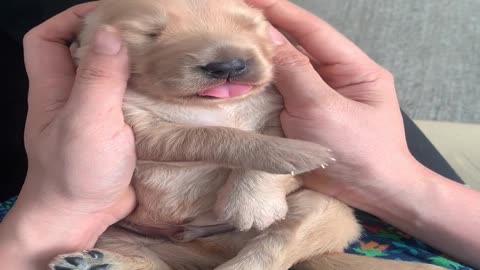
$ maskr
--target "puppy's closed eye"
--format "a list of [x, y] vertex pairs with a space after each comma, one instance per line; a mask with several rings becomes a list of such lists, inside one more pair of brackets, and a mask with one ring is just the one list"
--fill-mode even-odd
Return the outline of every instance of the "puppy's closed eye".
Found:
[[147, 46], [154, 43], [163, 33], [164, 27], [149, 27], [151, 28], [145, 27], [141, 28], [134, 25], [129, 25], [123, 24], [125, 25], [120, 26], [121, 31], [124, 37], [126, 42], [130, 44], [136, 44], [140, 46]]
[[166, 27], [166, 21], [161, 19], [155, 19], [157, 20], [135, 21], [128, 21], [118, 24], [117, 26], [120, 30], [126, 37], [128, 41], [132, 41], [133, 43], [142, 42], [146, 42], [154, 40], [161, 36]]
[[153, 39], [158, 38], [160, 35], [161, 34], [160, 31], [151, 31], [145, 34], [145, 35], [150, 38]]
[[162, 34], [164, 29], [162, 28], [153, 28], [149, 29], [131, 29], [130, 31], [130, 35], [136, 35], [140, 37], [145, 39], [145, 41], [149, 42], [153, 42], [157, 40]]

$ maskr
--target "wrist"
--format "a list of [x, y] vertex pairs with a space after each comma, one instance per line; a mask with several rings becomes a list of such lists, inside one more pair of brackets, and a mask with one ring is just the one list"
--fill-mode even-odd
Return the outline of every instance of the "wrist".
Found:
[[[76, 213], [69, 213], [63, 210], [66, 206], [55, 209], [43, 208], [41, 205], [23, 201], [21, 194], [19, 199], [0, 225], [1, 250], [6, 252], [0, 256], [7, 256], [1, 259], [11, 260], [11, 263], [6, 265], [15, 265], [20, 269], [35, 269], [43, 267], [54, 257], [60, 254], [72, 252], [85, 249], [92, 248], [96, 241], [103, 231], [105, 231], [109, 224], [104, 222], [100, 217], [83, 215]], [[18, 254], [22, 254], [22, 258], [18, 258]]]
[[429, 203], [430, 197], [427, 195], [434, 190], [437, 184], [432, 176], [433, 172], [416, 160], [413, 156], [409, 156], [394, 164], [390, 164], [382, 168], [378, 168], [373, 174], [375, 179], [370, 187], [364, 191], [362, 203], [359, 208], [376, 216], [398, 227], [422, 227], [425, 221], [425, 208]]
[[480, 193], [461, 184], [457, 183], [438, 174], [415, 161], [404, 171], [398, 171], [389, 175], [384, 175], [384, 184], [370, 190], [370, 195], [376, 200], [370, 200], [362, 210], [366, 211], [393, 225], [406, 233], [411, 235], [450, 256], [473, 266], [479, 266], [478, 251], [480, 247], [480, 241], [478, 230], [480, 223], [479, 209], [480, 203]]

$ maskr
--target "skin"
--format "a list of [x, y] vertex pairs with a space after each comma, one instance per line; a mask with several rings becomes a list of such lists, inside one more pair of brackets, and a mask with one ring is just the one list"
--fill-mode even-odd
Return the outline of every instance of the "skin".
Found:
[[134, 138], [131, 129], [124, 122], [121, 107], [128, 75], [128, 62], [126, 50], [115, 33], [107, 33], [97, 37], [104, 43], [96, 51], [92, 50], [76, 72], [66, 43], [74, 38], [84, 15], [94, 8], [96, 4], [84, 4], [68, 10], [37, 27], [27, 34], [24, 40], [26, 66], [30, 81], [29, 98], [29, 110], [26, 127], [25, 140], [29, 163], [26, 181], [16, 204], [0, 225], [0, 257], [7, 269], [43, 269], [56, 254], [92, 247], [98, 237], [108, 226], [124, 217], [133, 210], [135, 203], [133, 190], [129, 187], [135, 164]]
[[[282, 113], [282, 125], [287, 136], [326, 145], [334, 150], [338, 162], [325, 171], [317, 171], [305, 176], [305, 182], [310, 188], [337, 198], [355, 207], [369, 212], [474, 267], [480, 267], [479, 257], [474, 256], [480, 252], [480, 194], [442, 177], [419, 164], [408, 151], [392, 75], [375, 63], [356, 46], [320, 19], [288, 2], [281, 0], [249, 0], [251, 4], [263, 9], [272, 24], [290, 33], [303, 48], [303, 53], [296, 49], [277, 32], [272, 30], [273, 41], [278, 45], [275, 60], [278, 67], [276, 84], [285, 99], [286, 110]], [[25, 138], [30, 167], [26, 181], [16, 205], [0, 225], [0, 260], [10, 269], [42, 269], [51, 258], [58, 254], [91, 248], [104, 229], [127, 215], [134, 207], [134, 194], [129, 186], [135, 163], [134, 141], [131, 130], [123, 121], [121, 105], [127, 79], [128, 62], [125, 49], [117, 43], [119, 39], [115, 32], [97, 36], [111, 49], [120, 46], [120, 51], [116, 54], [104, 49], [91, 51], [76, 73], [67, 46], [68, 41], [72, 40], [84, 15], [94, 8], [94, 4], [84, 4], [70, 9], [32, 30], [25, 38], [25, 59], [30, 81], [29, 108]]]

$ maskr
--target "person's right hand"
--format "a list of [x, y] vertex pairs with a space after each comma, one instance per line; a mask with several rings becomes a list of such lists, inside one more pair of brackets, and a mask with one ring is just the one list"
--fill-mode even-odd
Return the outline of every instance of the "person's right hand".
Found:
[[307, 186], [323, 193], [337, 198], [352, 206], [367, 210], [373, 204], [372, 199], [381, 200], [381, 195], [373, 196], [368, 192], [382, 186], [385, 197], [392, 196], [384, 187], [397, 185], [391, 175], [401, 175], [408, 171], [417, 170], [420, 166], [410, 154], [406, 142], [402, 118], [397, 99], [392, 75], [369, 58], [364, 52], [322, 20], [288, 1], [274, 0], [250, 0], [249, 3], [264, 10], [265, 15], [274, 26], [287, 32], [303, 47], [299, 51], [277, 31], [273, 30], [272, 37], [277, 45], [274, 61], [277, 69], [276, 86], [284, 97], [286, 108], [281, 116], [282, 125], [287, 137], [319, 143], [332, 149], [337, 160], [327, 170], [319, 170], [304, 177]]

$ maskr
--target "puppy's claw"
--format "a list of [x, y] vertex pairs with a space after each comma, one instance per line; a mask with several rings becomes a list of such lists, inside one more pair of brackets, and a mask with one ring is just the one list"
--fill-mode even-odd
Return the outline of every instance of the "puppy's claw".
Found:
[[267, 166], [272, 166], [265, 171], [276, 174], [301, 174], [320, 168], [325, 168], [325, 164], [332, 161], [333, 156], [332, 151], [320, 145], [302, 141], [289, 141], [288, 143], [282, 144], [279, 143], [275, 145], [275, 151], [271, 154], [275, 158], [274, 162], [269, 161]]
[[103, 259], [104, 256], [103, 253], [100, 252], [95, 250], [91, 250], [87, 251], [87, 254], [94, 259], [99, 260]]

